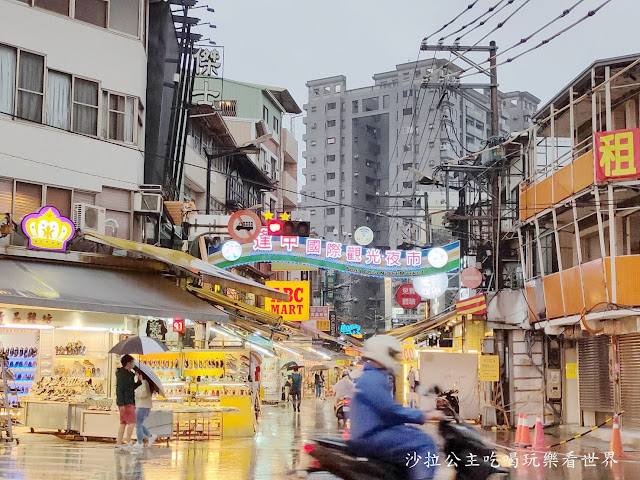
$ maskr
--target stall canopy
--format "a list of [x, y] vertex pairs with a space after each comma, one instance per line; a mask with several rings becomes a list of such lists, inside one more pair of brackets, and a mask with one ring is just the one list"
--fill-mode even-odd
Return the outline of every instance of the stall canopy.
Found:
[[224, 322], [228, 321], [228, 315], [220, 310], [200, 300], [157, 273], [99, 268], [95, 266], [77, 265], [5, 259], [0, 259], [0, 303], [18, 305], [80, 311], [163, 317], [179, 317], [194, 320]]
[[289, 300], [289, 295], [259, 283], [224, 270], [183, 252], [127, 240], [86, 232], [85, 238], [94, 242], [111, 246], [115, 248], [137, 253], [169, 264], [191, 274], [202, 274], [204, 282], [238, 290], [281, 300]]
[[401, 340], [412, 337], [417, 340], [425, 334], [434, 329], [446, 323], [455, 318], [457, 314], [456, 310], [443, 313], [418, 322], [413, 324], [402, 327], [386, 332], [388, 334], [396, 337]]
[[216, 292], [206, 289], [192, 286], [188, 286], [187, 289], [201, 298], [219, 305], [230, 311], [235, 311], [256, 319], [269, 325], [278, 326], [282, 321], [282, 317], [271, 314], [265, 310], [231, 298]]

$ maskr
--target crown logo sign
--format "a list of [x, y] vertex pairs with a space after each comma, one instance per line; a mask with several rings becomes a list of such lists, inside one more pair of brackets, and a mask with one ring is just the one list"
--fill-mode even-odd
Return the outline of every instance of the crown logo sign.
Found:
[[61, 216], [59, 212], [55, 207], [49, 206], [44, 206], [36, 213], [29, 214], [22, 219], [22, 229], [29, 240], [29, 248], [52, 251], [65, 251], [68, 241], [72, 239], [75, 233], [75, 227], [72, 221], [65, 217]]

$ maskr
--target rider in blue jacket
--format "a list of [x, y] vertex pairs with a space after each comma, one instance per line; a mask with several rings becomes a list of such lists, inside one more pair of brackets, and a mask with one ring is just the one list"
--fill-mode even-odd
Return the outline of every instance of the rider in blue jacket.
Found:
[[392, 395], [393, 377], [400, 370], [399, 356], [401, 352], [401, 343], [395, 338], [388, 335], [378, 335], [366, 340], [363, 350], [363, 357], [367, 359], [363, 373], [355, 379], [356, 393], [351, 402], [351, 410], [349, 415], [351, 426], [349, 443], [354, 452], [363, 456], [376, 457], [389, 462], [406, 466], [409, 457], [422, 459], [407, 470], [412, 480], [432, 479], [436, 469], [427, 459], [437, 454], [436, 447], [431, 437], [423, 431], [407, 424], [422, 424], [429, 420], [442, 418], [441, 412], [426, 413], [418, 409], [406, 408], [396, 402]]

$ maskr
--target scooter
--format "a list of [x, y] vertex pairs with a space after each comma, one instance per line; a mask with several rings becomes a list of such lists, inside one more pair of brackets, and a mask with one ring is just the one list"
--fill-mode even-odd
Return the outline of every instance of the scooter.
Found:
[[[343, 480], [403, 480], [409, 477], [409, 468], [400, 464], [390, 463], [380, 459], [362, 457], [351, 451], [346, 441], [336, 437], [317, 438], [304, 446], [304, 450], [313, 460], [307, 471], [307, 480], [326, 478], [327, 472]], [[475, 430], [456, 415], [454, 420], [441, 420], [439, 424], [439, 432], [445, 442], [440, 457], [440, 468], [449, 468], [442, 458], [453, 458], [454, 454], [459, 460], [454, 467], [456, 471], [455, 480], [485, 480], [494, 475], [498, 475], [503, 478], [510, 478], [510, 468], [501, 466], [496, 455]], [[470, 457], [475, 459], [474, 465], [465, 465]]]
[[346, 417], [349, 411], [350, 407], [350, 397], [342, 397], [337, 403], [334, 407], [334, 413], [339, 423], [340, 421], [344, 422], [346, 421]]
[[446, 416], [450, 417], [454, 417], [460, 413], [459, 405], [459, 401], [457, 395], [459, 390], [438, 391], [434, 392], [437, 394], [436, 403], [436, 408], [444, 412]]

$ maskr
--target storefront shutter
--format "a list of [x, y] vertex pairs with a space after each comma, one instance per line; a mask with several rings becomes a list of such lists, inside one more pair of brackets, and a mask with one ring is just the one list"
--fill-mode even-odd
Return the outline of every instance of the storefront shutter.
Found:
[[53, 187], [47, 187], [45, 204], [56, 208], [62, 216], [69, 218], [71, 217], [71, 190]]
[[621, 407], [624, 411], [623, 420], [624, 426], [638, 429], [640, 426], [640, 334], [622, 335], [619, 339], [620, 369], [621, 401]]
[[5, 179], [0, 179], [0, 214], [11, 213], [12, 209], [13, 185], [13, 180]]
[[578, 341], [579, 365], [579, 384], [580, 404], [581, 410], [604, 412], [613, 412], [613, 386], [609, 379], [609, 337], [603, 336], [591, 338]]
[[17, 182], [13, 219], [16, 223], [20, 223], [23, 217], [31, 213], [38, 212], [42, 204], [42, 187], [41, 185]]
[[91, 205], [95, 205], [95, 200], [96, 194], [91, 192], [86, 192], [75, 190], [73, 194], [73, 203], [83, 203]]

